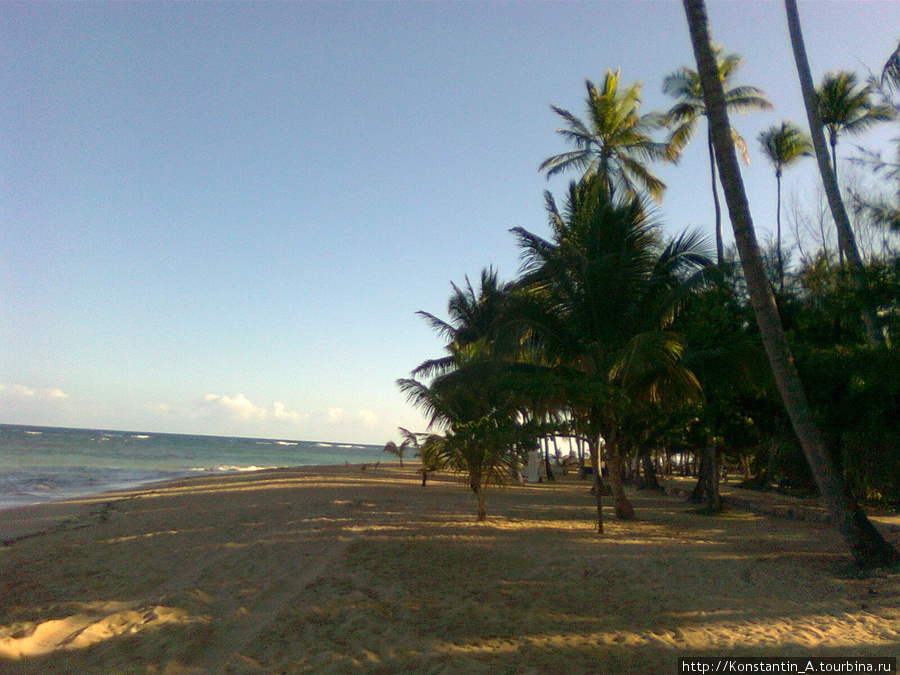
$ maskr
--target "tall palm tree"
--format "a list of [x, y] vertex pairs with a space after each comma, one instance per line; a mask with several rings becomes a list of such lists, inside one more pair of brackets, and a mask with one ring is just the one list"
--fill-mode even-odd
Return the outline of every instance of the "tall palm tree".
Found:
[[[877, 123], [893, 119], [895, 111], [892, 106], [874, 101], [875, 87], [870, 83], [860, 84], [855, 73], [847, 71], [826, 74], [817, 92], [822, 121], [828, 133], [828, 139], [831, 151], [831, 162], [836, 182], [838, 181], [837, 146], [840, 135], [853, 135], [861, 133]], [[838, 241], [838, 251], [839, 261], [843, 262], [843, 248], [839, 236]]]
[[[672, 128], [668, 143], [667, 158], [674, 162], [696, 134], [700, 119], [707, 116], [706, 105], [703, 98], [699, 75], [694, 69], [683, 67], [665, 77], [663, 84], [663, 92], [674, 97], [677, 102], [666, 114], [665, 123]], [[715, 53], [719, 80], [725, 90], [726, 104], [733, 112], [749, 112], [772, 109], [772, 104], [766, 99], [764, 91], [752, 86], [730, 87], [730, 81], [744, 59], [737, 54], [722, 54], [722, 47], [715, 47]], [[717, 263], [722, 266], [724, 259], [724, 246], [714, 148], [710, 131], [707, 124], [707, 146], [709, 157], [714, 208]], [[732, 129], [732, 142], [741, 153], [745, 162], [749, 164], [749, 156], [744, 139], [736, 130]]]
[[783, 168], [797, 162], [800, 158], [812, 155], [812, 146], [811, 142], [804, 132], [786, 119], [778, 126], [773, 126], [759, 134], [758, 138], [763, 152], [774, 165], [777, 187], [776, 232], [776, 245], [777, 249], [779, 286], [783, 291], [784, 283], [784, 271], [781, 234], [781, 180]]
[[832, 166], [837, 180], [837, 164], [836, 149], [840, 135], [853, 135], [861, 133], [877, 123], [893, 119], [895, 111], [891, 105], [876, 102], [874, 98], [875, 90], [871, 83], [860, 84], [855, 73], [847, 71], [826, 74], [817, 92], [822, 122], [827, 130], [831, 153]]
[[[846, 258], [854, 291], [858, 295], [867, 285], [864, 268], [847, 212], [839, 190], [832, 159], [829, 154], [824, 135], [820, 99], [815, 89], [803, 38], [796, 0], [785, 0], [785, 7], [790, 37], [802, 93], [809, 123], [809, 129], [820, 173], [832, 216], [837, 230], [839, 246]], [[884, 344], [884, 337], [878, 325], [876, 309], [863, 300], [861, 308], [861, 314], [869, 344], [875, 346]]]
[[[621, 485], [623, 458], [619, 447], [626, 410], [644, 400], [657, 400], [667, 389], [679, 387], [681, 392], [696, 390], [696, 380], [681, 363], [683, 341], [670, 327], [685, 297], [699, 281], [697, 273], [707, 267], [699, 235], [686, 234], [665, 246], [660, 242], [658, 223], [642, 198], [630, 196], [614, 196], [586, 185], [571, 183], [565, 209], [561, 213], [550, 194], [546, 197], [552, 235], [548, 240], [518, 227], [513, 230], [523, 250], [522, 284], [540, 304], [530, 319], [547, 364], [553, 364], [565, 381], [566, 395], [575, 426], [588, 442], [599, 488], [599, 438], [605, 440], [605, 452], [618, 518], [633, 518], [635, 513]], [[602, 524], [602, 506], [598, 489], [598, 520]]]
[[704, 0], [683, 0], [715, 145], [716, 155], [743, 270], [760, 332], [780, 394], [831, 518], [846, 541], [858, 565], [866, 568], [900, 563], [900, 555], [879, 533], [845, 491], [842, 478], [833, 466], [821, 433], [814, 419], [782, 328], [774, 298], [768, 282], [732, 140], [722, 83], [719, 79]]
[[883, 86], [893, 90], [900, 90], [900, 42], [898, 42], [898, 47], [891, 55], [886, 62], [883, 68], [880, 80]]
[[550, 107], [567, 122], [567, 126], [556, 130], [576, 149], [547, 158], [538, 169], [546, 172], [548, 177], [569, 169], [576, 169], [583, 172], [583, 180], [588, 181], [598, 178], [602, 188], [610, 190], [620, 188], [633, 195], [637, 195], [642, 187], [659, 203], [666, 185], [646, 167], [644, 163], [664, 159], [666, 145], [652, 139], [651, 134], [661, 128], [661, 118], [657, 113], [639, 114], [642, 84], [638, 82], [620, 92], [620, 72], [607, 70], [601, 88], [587, 80], [587, 123], [568, 111], [555, 106]]

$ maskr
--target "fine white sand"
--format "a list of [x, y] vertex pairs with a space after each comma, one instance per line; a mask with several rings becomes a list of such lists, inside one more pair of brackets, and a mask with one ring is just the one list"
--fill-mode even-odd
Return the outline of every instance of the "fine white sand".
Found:
[[422, 489], [415, 465], [382, 464], [379, 469], [354, 467], [308, 468], [186, 480], [136, 491], [0, 513], [0, 649], [0, 673], [400, 673], [675, 673], [678, 656], [900, 656], [900, 574], [854, 572], [845, 549], [830, 526], [769, 518], [738, 510], [716, 518], [700, 515], [678, 498], [633, 492], [639, 521], [618, 524], [608, 514], [605, 536], [595, 534], [589, 485], [568, 476], [555, 483], [490, 490], [487, 523], [475, 523], [473, 496], [456, 477], [437, 476]]

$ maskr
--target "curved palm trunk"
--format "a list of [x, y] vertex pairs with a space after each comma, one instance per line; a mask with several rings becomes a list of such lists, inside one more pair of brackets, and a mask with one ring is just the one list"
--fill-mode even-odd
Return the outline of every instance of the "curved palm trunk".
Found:
[[832, 464], [819, 429], [814, 420], [782, 328], [774, 298], [767, 280], [735, 152], [731, 140], [730, 128], [721, 84], [719, 79], [703, 0], [683, 0], [715, 144], [720, 174], [752, 305], [776, 382], [783, 401], [832, 521], [846, 541], [858, 566], [868, 568], [900, 563], [900, 553], [886, 542], [845, 490], [842, 478]]
[[[841, 197], [836, 176], [836, 164], [829, 154], [825, 139], [819, 106], [819, 99], [814, 86], [802, 34], [796, 0], [785, 0], [785, 5], [790, 36], [808, 118], [811, 136], [823, 184], [838, 234], [839, 265], [845, 256], [850, 272], [853, 290], [857, 294], [866, 287], [863, 265], [845, 206]], [[884, 337], [878, 328], [875, 309], [868, 306], [868, 300], [863, 298], [861, 313], [868, 341], [873, 346], [884, 345]]]
[[724, 260], [724, 245], [722, 228], [721, 207], [718, 195], [718, 186], [715, 153], [711, 130], [708, 125], [708, 149], [711, 172], [711, 183], [715, 217], [715, 238], [717, 258], [717, 266], [722, 267]]

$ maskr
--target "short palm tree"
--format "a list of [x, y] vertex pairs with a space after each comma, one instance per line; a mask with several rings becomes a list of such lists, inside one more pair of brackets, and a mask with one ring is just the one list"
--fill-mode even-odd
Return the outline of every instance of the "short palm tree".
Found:
[[549, 158], [540, 165], [539, 170], [546, 171], [548, 177], [566, 170], [575, 169], [582, 171], [584, 182], [598, 178], [602, 187], [609, 190], [622, 189], [629, 194], [637, 195], [642, 187], [659, 203], [666, 185], [646, 167], [645, 163], [664, 159], [667, 145], [654, 140], [650, 134], [661, 128], [661, 116], [656, 113], [641, 115], [639, 111], [642, 85], [638, 82], [620, 92], [620, 72], [608, 70], [601, 87], [587, 80], [587, 123], [568, 111], [555, 106], [551, 108], [566, 121], [567, 126], [556, 130], [576, 149]]
[[425, 311], [416, 312], [428, 322], [432, 329], [447, 341], [445, 357], [423, 362], [412, 374], [417, 377], [438, 375], [455, 369], [466, 351], [471, 359], [473, 352], [488, 350], [514, 349], [517, 342], [514, 326], [506, 319], [509, 300], [510, 284], [499, 281], [496, 270], [487, 267], [481, 274], [480, 284], [476, 291], [468, 277], [462, 286], [451, 284], [453, 292], [448, 303], [449, 320], [445, 320]]
[[401, 468], [403, 468], [403, 458], [407, 451], [412, 448], [419, 450], [419, 446], [418, 435], [402, 427], [398, 427], [403, 439], [399, 445], [395, 441], [390, 441], [384, 446], [384, 451], [397, 456]]
[[782, 290], [784, 286], [784, 270], [781, 233], [781, 180], [783, 168], [797, 162], [800, 158], [812, 155], [812, 142], [803, 131], [789, 121], [785, 120], [778, 126], [773, 126], [759, 134], [758, 138], [763, 152], [774, 165], [777, 189], [776, 228], [776, 239], [779, 285]]
[[[667, 159], [675, 161], [696, 134], [700, 120], [707, 116], [700, 79], [697, 71], [687, 67], [683, 67], [677, 71], [666, 76], [663, 83], [663, 91], [676, 99], [676, 103], [665, 116], [665, 122], [671, 128]], [[731, 112], [749, 112], [773, 109], [762, 90], [751, 86], [729, 87], [732, 78], [744, 59], [737, 54], [723, 54], [721, 46], [715, 48], [719, 79], [725, 91], [726, 104]], [[714, 148], [707, 124], [707, 146], [710, 165], [712, 190], [715, 214], [715, 230], [717, 263], [721, 266], [724, 260], [724, 246]], [[732, 128], [732, 141], [743, 157], [745, 162], [749, 164], [749, 155], [743, 137]]]
[[476, 290], [468, 280], [464, 286], [453, 285], [454, 291], [448, 304], [449, 322], [426, 312], [419, 312], [447, 341], [445, 357], [424, 362], [412, 372], [412, 378], [398, 380], [398, 384], [411, 403], [429, 416], [429, 427], [441, 431], [426, 436], [419, 448], [425, 470], [445, 465], [456, 471], [467, 473], [478, 502], [478, 520], [486, 519], [485, 492], [489, 484], [504, 482], [518, 461], [514, 449], [519, 437], [520, 404], [508, 374], [510, 359], [506, 358], [506, 345], [516, 342], [506, 334], [508, 293], [509, 285], [499, 282], [495, 271], [487, 269], [482, 274], [480, 287]]

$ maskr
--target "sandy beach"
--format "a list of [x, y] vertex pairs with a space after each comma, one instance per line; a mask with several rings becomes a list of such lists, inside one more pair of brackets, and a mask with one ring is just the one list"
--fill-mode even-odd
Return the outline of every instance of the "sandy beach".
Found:
[[817, 523], [766, 517], [737, 508], [715, 518], [698, 514], [680, 498], [641, 492], [632, 493], [640, 521], [615, 523], [610, 508], [605, 537], [595, 534], [588, 484], [568, 476], [555, 483], [490, 490], [487, 523], [475, 523], [473, 495], [453, 476], [437, 475], [422, 489], [415, 465], [382, 464], [378, 469], [353, 466], [290, 469], [185, 480], [134, 491], [0, 513], [0, 673], [108, 673], [173, 674], [184, 673], [675, 673], [678, 656], [900, 656], [900, 574], [856, 572], [831, 527]]

